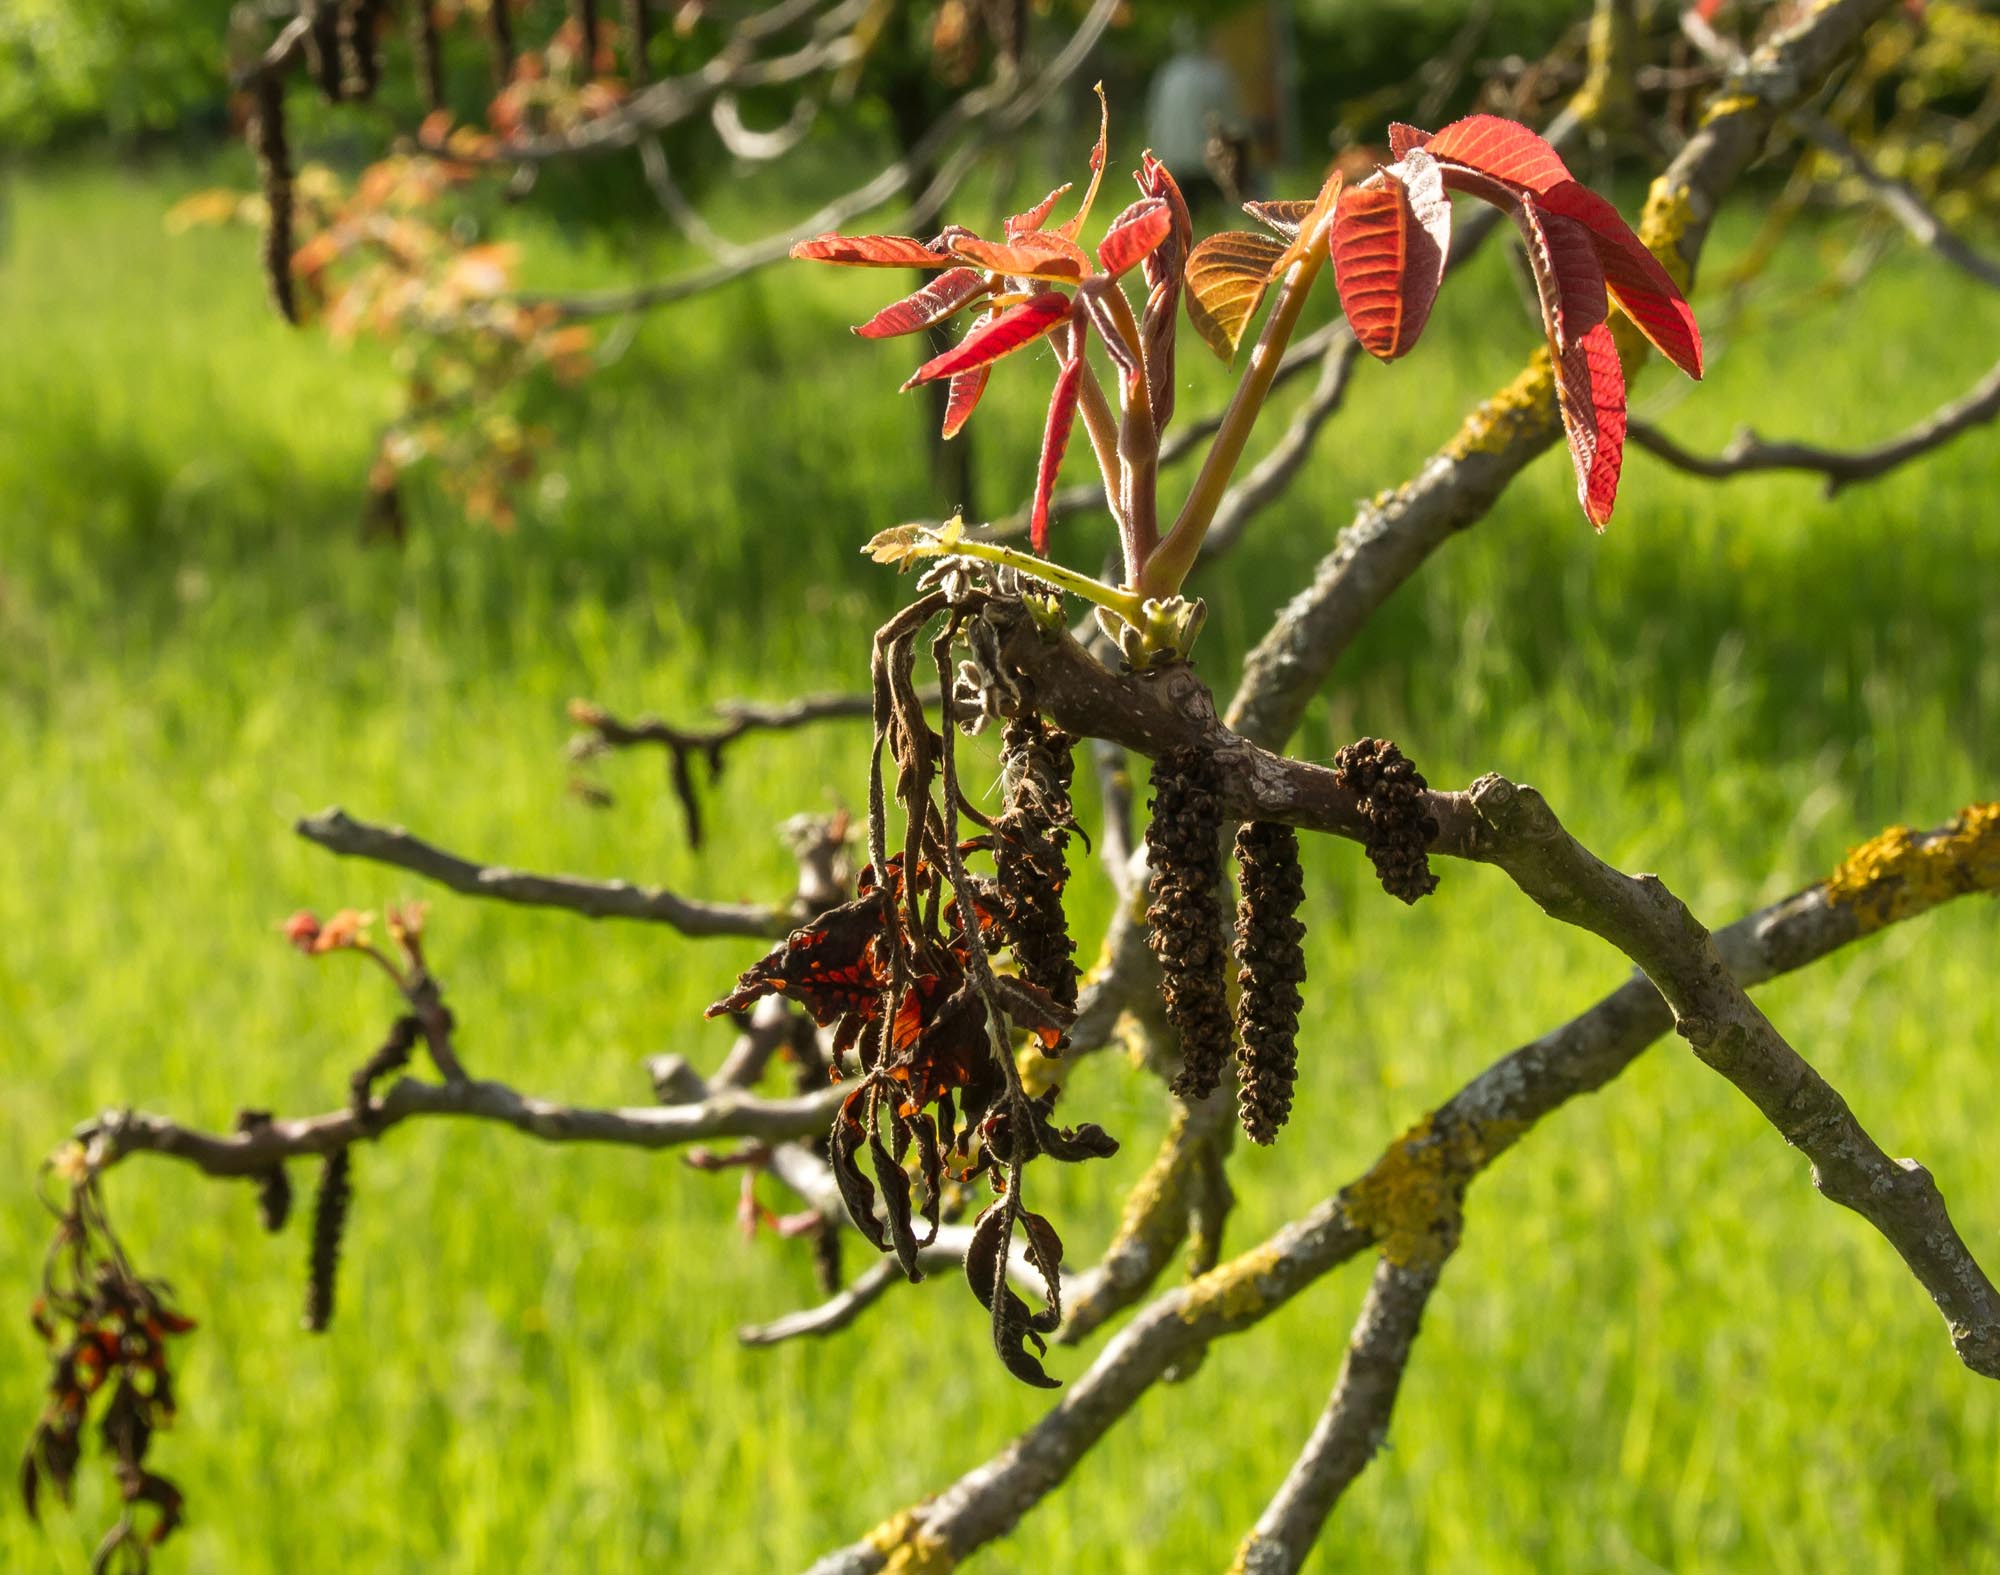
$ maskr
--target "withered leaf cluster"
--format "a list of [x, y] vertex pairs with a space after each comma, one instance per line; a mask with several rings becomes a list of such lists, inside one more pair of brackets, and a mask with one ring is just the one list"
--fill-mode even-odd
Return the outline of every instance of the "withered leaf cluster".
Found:
[[[848, 1213], [861, 1235], [917, 1280], [922, 1250], [935, 1242], [944, 1210], [982, 1176], [996, 1196], [977, 1220], [965, 1271], [992, 1319], [995, 1344], [1009, 1370], [1030, 1383], [1053, 1385], [1038, 1359], [1060, 1317], [1060, 1240], [1049, 1223], [1020, 1202], [1022, 1169], [1037, 1155], [1073, 1162], [1111, 1154], [1116, 1142], [1095, 1125], [1061, 1128], [1052, 1121], [1053, 1092], [1029, 1097], [1014, 1066], [1011, 1031], [1025, 1032], [1054, 1054], [1073, 1015], [1076, 976], [1061, 905], [1069, 815], [1067, 738], [1030, 719], [1013, 726], [1014, 787], [1003, 815], [990, 823], [961, 795], [954, 761], [955, 712], [940, 732], [929, 723], [913, 679], [917, 639], [934, 617], [946, 615], [930, 649], [950, 709], [949, 651], [971, 610], [964, 597], [931, 590], [878, 632], [875, 651], [876, 749], [871, 791], [870, 857], [853, 898], [798, 930], [751, 968], [709, 1013], [740, 1012], [767, 994], [784, 994], [831, 1034], [832, 1076], [846, 1076], [850, 1056], [858, 1077], [835, 1117], [826, 1152]], [[1044, 1286], [1046, 1307], [1035, 1313], [1005, 1282], [1017, 1225]], [[904, 810], [904, 845], [890, 853], [884, 753], [894, 765], [894, 797]], [[988, 951], [1010, 950], [1018, 972], [996, 972]], [[972, 856], [992, 856], [997, 872], [989, 878], [966, 869]], [[960, 839], [961, 816], [984, 828], [984, 834]]]
[[48, 1349], [50, 1365], [46, 1404], [27, 1445], [20, 1471], [20, 1488], [29, 1518], [37, 1518], [44, 1487], [66, 1505], [71, 1502], [86, 1429], [93, 1413], [121, 1495], [124, 1511], [97, 1547], [92, 1573], [145, 1571], [152, 1550], [181, 1524], [184, 1498], [175, 1483], [146, 1467], [152, 1439], [174, 1418], [175, 1398], [167, 1342], [195, 1328], [175, 1307], [169, 1286], [135, 1274], [104, 1213], [95, 1178], [75, 1151], [67, 1200], [51, 1207], [58, 1220], [30, 1321]]

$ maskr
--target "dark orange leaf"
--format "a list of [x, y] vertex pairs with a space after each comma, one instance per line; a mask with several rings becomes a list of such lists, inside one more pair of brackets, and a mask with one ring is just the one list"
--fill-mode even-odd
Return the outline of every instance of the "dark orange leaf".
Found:
[[1402, 165], [1408, 182], [1385, 170], [1378, 180], [1342, 192], [1336, 209], [1330, 247], [1342, 307], [1360, 345], [1384, 361], [1396, 359], [1413, 347], [1426, 322], [1441, 281], [1450, 234], [1450, 209], [1437, 165], [1421, 150], [1412, 150]]
[[1572, 177], [1556, 150], [1535, 132], [1516, 122], [1489, 114], [1475, 114], [1445, 126], [1422, 145], [1437, 160], [1455, 163], [1514, 188], [1540, 193]]
[[880, 310], [867, 322], [852, 329], [855, 334], [865, 337], [890, 337], [924, 330], [944, 321], [973, 301], [990, 292], [992, 285], [978, 269], [960, 267], [948, 270], [916, 292]]
[[957, 256], [991, 272], [1011, 277], [1073, 283], [1093, 270], [1089, 256], [1071, 239], [1057, 232], [1035, 231], [1016, 235], [1006, 242], [993, 242], [968, 234], [953, 237], [949, 243]]
[[873, 267], [945, 267], [954, 263], [952, 256], [913, 238], [894, 235], [848, 236], [829, 233], [794, 245], [789, 255], [794, 259], [819, 261], [838, 265]]
[[1072, 183], [1066, 182], [1049, 193], [1046, 197], [1029, 209], [1006, 220], [1005, 231], [1009, 236], [1040, 230], [1056, 202], [1072, 188]]
[[1114, 222], [1097, 248], [1098, 261], [1105, 273], [1116, 277], [1139, 263], [1165, 240], [1172, 229], [1174, 215], [1164, 198], [1146, 198], [1129, 206]]
[[959, 343], [924, 364], [903, 386], [905, 390], [941, 378], [981, 368], [1032, 343], [1070, 317], [1072, 302], [1066, 295], [1050, 292], [1031, 296], [996, 314], [982, 318]]
[[1558, 401], [1578, 484], [1578, 497], [1590, 522], [1601, 532], [1614, 510], [1627, 425], [1627, 406], [1623, 370], [1608, 323], [1601, 322], [1556, 360]]
[[1414, 148], [1425, 148], [1429, 144], [1432, 134], [1404, 123], [1391, 122], [1386, 130], [1393, 158], [1400, 161]]
[[1285, 247], [1271, 238], [1250, 232], [1230, 231], [1210, 236], [1197, 245], [1188, 260], [1185, 277], [1189, 320], [1208, 347], [1225, 361], [1232, 358], [1250, 318], [1266, 293], [1273, 271], [1285, 255]]
[[1690, 307], [1668, 272], [1608, 200], [1574, 182], [1559, 183], [1537, 199], [1543, 209], [1580, 221], [1588, 229], [1613, 300], [1658, 350], [1689, 376], [1698, 379], [1703, 375], [1703, 353], [1699, 330]]

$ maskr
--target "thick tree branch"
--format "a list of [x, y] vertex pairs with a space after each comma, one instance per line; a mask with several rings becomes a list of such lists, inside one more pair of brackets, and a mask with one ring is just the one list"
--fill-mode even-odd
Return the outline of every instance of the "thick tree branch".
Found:
[[427, 843], [402, 830], [354, 820], [338, 807], [297, 821], [298, 834], [336, 854], [363, 858], [413, 872], [461, 894], [528, 906], [558, 908], [593, 918], [620, 918], [665, 924], [690, 937], [731, 936], [774, 938], [785, 935], [801, 916], [795, 906], [710, 903], [686, 898], [660, 887], [638, 887], [623, 881], [598, 881], [569, 876], [525, 873], [500, 866], [480, 865]]
[[[1604, 1086], [1674, 1025], [1674, 1015], [1653, 985], [1640, 975], [1570, 1022], [1496, 1062], [1392, 1146], [1369, 1172], [1263, 1243], [1188, 1285], [1156, 1297], [1107, 1347], [1046, 1416], [1001, 1452], [948, 1487], [812, 1566], [812, 1575], [871, 1575], [890, 1566], [913, 1569], [921, 1558], [957, 1560], [1008, 1530], [1066, 1477], [1079, 1459], [1171, 1367], [1211, 1341], [1260, 1321], [1319, 1276], [1377, 1243], [1389, 1260], [1416, 1275], [1439, 1263], [1455, 1235], [1463, 1189], [1540, 1120], [1574, 1098]], [[1737, 985], [1748, 986], [1802, 967], [1890, 923], [1916, 916], [1958, 894], [2000, 889], [2000, 806], [1976, 806], [1951, 825], [1926, 834], [1897, 827], [1857, 849], [1831, 878], [1719, 931], [1712, 943]]]
[[1943, 446], [1964, 433], [2000, 418], [2000, 361], [1972, 389], [1899, 434], [1872, 447], [1844, 452], [1797, 442], [1767, 441], [1748, 428], [1740, 430], [1720, 455], [1706, 456], [1688, 451], [1658, 429], [1643, 423], [1634, 423], [1627, 434], [1632, 442], [1675, 468], [1704, 477], [1718, 479], [1773, 470], [1801, 470], [1823, 475], [1826, 495], [1832, 497], [1848, 485], [1874, 480]]

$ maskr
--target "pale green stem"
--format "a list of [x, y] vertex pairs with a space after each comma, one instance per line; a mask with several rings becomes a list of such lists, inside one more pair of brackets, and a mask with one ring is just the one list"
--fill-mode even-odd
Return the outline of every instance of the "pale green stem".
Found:
[[1230, 482], [1267, 397], [1280, 361], [1299, 319], [1312, 284], [1327, 257], [1327, 240], [1324, 232], [1288, 271], [1277, 303], [1250, 358], [1246, 374], [1237, 389], [1175, 525], [1148, 560], [1139, 578], [1139, 589], [1148, 597], [1163, 598], [1177, 593], [1196, 560], [1204, 538]]
[[1010, 568], [1114, 612], [1137, 627], [1143, 620], [1143, 597], [1135, 590], [1110, 585], [1055, 562], [998, 542], [964, 537], [912, 550], [910, 556], [951, 556], [972, 558]]

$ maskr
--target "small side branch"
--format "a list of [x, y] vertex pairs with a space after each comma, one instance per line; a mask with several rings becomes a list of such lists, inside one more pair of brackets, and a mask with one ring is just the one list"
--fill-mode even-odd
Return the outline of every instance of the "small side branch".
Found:
[[895, 1258], [882, 1258], [834, 1296], [818, 1306], [803, 1309], [759, 1325], [745, 1325], [737, 1331], [740, 1343], [755, 1347], [775, 1345], [795, 1338], [826, 1336], [846, 1328], [895, 1285], [907, 1283]]
[[690, 937], [725, 936], [775, 938], [786, 934], [798, 917], [790, 906], [711, 903], [682, 897], [662, 887], [641, 887], [622, 881], [597, 881], [572, 876], [533, 874], [474, 862], [423, 841], [405, 831], [355, 820], [337, 807], [297, 821], [297, 834], [338, 855], [357, 857], [407, 870], [462, 894], [528, 906], [563, 909], [590, 918], [618, 918], [665, 924]]
[[1848, 485], [1874, 480], [1945, 445], [1966, 432], [2000, 418], [2000, 363], [1996, 363], [1974, 388], [1896, 436], [1872, 447], [1850, 451], [1832, 450], [1798, 442], [1768, 441], [1744, 428], [1718, 456], [1704, 456], [1689, 451], [1652, 426], [1637, 422], [1629, 430], [1630, 441], [1675, 468], [1714, 480], [1773, 470], [1799, 470], [1823, 475], [1826, 495], [1831, 497]]

